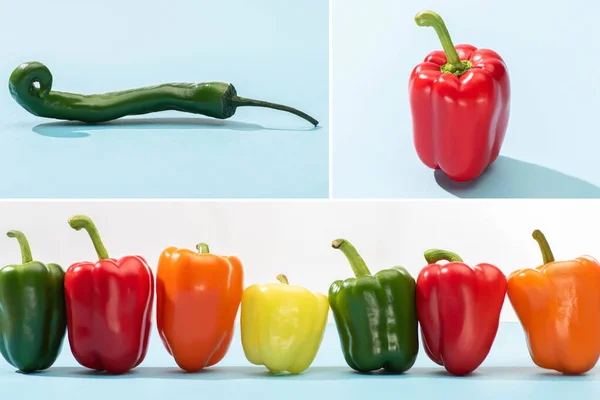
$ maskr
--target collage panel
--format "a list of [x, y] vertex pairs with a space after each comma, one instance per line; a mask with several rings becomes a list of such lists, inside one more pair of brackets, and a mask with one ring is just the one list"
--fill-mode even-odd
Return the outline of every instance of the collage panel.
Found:
[[[558, 397], [595, 398], [599, 376], [593, 368], [598, 358], [600, 264], [593, 258], [600, 249], [590, 227], [600, 222], [597, 201], [570, 200], [460, 201], [228, 201], [143, 200], [89, 201], [21, 201], [2, 201], [0, 209], [0, 225], [9, 235], [0, 241], [5, 266], [0, 269], [0, 375], [6, 397], [79, 399], [84, 392], [89, 399], [138, 397], [162, 400], [176, 392], [180, 398], [206, 397], [278, 399], [283, 391], [288, 399], [339, 397], [358, 399], [401, 390], [408, 397], [461, 399], [552, 398]], [[26, 288], [30, 291], [25, 300], [17, 294]], [[451, 229], [431, 229], [433, 224]], [[565, 218], [547, 218], [554, 213]]]
[[[180, 0], [164, 3], [110, 0], [94, 3], [69, 0], [10, 1], [3, 2], [2, 13], [5, 17], [0, 27], [0, 45], [4, 50], [0, 70], [7, 85], [0, 99], [0, 127], [3, 131], [2, 154], [6, 165], [25, 165], [4, 175], [0, 198], [327, 198], [329, 194], [329, 7], [325, 0], [310, 0], [295, 4], [273, 0], [262, 0], [256, 4], [242, 0], [219, 2]], [[44, 23], [23, 22], [32, 10], [43, 17]], [[282, 111], [278, 105], [295, 108]]]
[[[593, 69], [600, 27], [595, 23], [596, 2], [580, 1], [569, 3], [508, 0], [500, 2], [483, 0], [377, 1], [367, 8], [361, 0], [332, 1], [332, 116], [335, 128], [332, 133], [332, 196], [336, 198], [600, 198], [600, 179], [595, 162], [596, 112], [599, 102], [598, 85]], [[590, 55], [591, 60], [575, 61], [580, 54]]]

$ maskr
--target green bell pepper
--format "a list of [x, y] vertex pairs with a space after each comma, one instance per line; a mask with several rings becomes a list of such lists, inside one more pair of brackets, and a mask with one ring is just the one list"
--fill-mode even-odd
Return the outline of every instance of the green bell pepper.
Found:
[[58, 264], [45, 264], [32, 260], [31, 250], [24, 234], [18, 231], [9, 231], [6, 236], [17, 239], [21, 249], [22, 265], [9, 265], [0, 269], [0, 352], [6, 361], [19, 370], [26, 373], [47, 369], [55, 362], [60, 352], [66, 331], [66, 311], [64, 291], [64, 272]]
[[329, 301], [333, 313], [345, 359], [349, 367], [360, 372], [368, 372], [378, 370], [382, 368], [390, 372], [402, 373], [408, 370], [414, 365], [419, 350], [418, 333], [418, 324], [416, 308], [416, 281], [402, 266], [380, 271], [372, 276], [364, 261], [352, 244], [343, 239], [337, 239], [332, 244], [333, 248], [341, 250], [348, 259], [356, 277], [332, 282], [329, 291]]

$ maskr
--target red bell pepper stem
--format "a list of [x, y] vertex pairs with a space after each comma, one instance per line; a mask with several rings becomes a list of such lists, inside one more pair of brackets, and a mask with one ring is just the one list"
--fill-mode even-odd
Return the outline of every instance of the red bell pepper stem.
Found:
[[463, 262], [462, 258], [455, 253], [446, 250], [436, 249], [432, 249], [425, 251], [424, 256], [428, 264], [434, 264], [441, 260], [445, 260], [451, 262]]
[[69, 219], [68, 224], [74, 229], [78, 231], [84, 228], [88, 233], [91, 239], [99, 259], [101, 260], [106, 259], [110, 259], [107, 251], [103, 244], [97, 229], [95, 225], [92, 220], [88, 217], [83, 215], [76, 215]]
[[16, 238], [19, 244], [22, 257], [22, 265], [30, 262], [33, 260], [29, 244], [27, 239], [23, 233], [15, 230], [10, 230], [12, 231], [7, 232], [7, 236], [11, 238]]
[[341, 250], [347, 258], [356, 277], [365, 276], [371, 274], [363, 259], [359, 254], [354, 246], [345, 239], [337, 239], [332, 242], [332, 248]]
[[203, 254], [207, 254], [210, 253], [209, 248], [209, 246], [205, 243], [199, 243], [196, 247], [199, 253]]
[[415, 16], [415, 20], [418, 26], [434, 28], [440, 40], [447, 59], [447, 63], [441, 67], [442, 72], [447, 73], [451, 73], [459, 76], [472, 67], [471, 63], [467, 60], [461, 61], [455, 48], [443, 19], [436, 13], [428, 10], [427, 10], [419, 13]]
[[532, 237], [537, 241], [543, 256], [543, 261], [544, 265], [555, 261], [555, 259], [552, 252], [548, 242], [543, 233], [539, 230], [535, 230], [532, 234]]
[[276, 277], [279, 282], [283, 284], [289, 285], [289, 282], [287, 276], [284, 274], [280, 274], [276, 276]]

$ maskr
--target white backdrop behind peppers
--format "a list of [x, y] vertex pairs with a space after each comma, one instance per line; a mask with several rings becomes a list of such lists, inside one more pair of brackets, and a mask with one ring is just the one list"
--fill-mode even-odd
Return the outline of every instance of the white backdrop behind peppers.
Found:
[[[171, 245], [192, 248], [199, 242], [208, 242], [212, 253], [239, 256], [245, 265], [245, 285], [275, 281], [275, 275], [286, 273], [291, 284], [302, 285], [312, 290], [326, 293], [332, 281], [352, 277], [352, 271], [342, 252], [331, 248], [331, 241], [339, 237], [347, 238], [356, 246], [373, 273], [381, 269], [402, 265], [416, 278], [421, 268], [426, 266], [422, 252], [431, 247], [443, 248], [456, 252], [470, 265], [485, 262], [496, 264], [506, 275], [517, 268], [536, 267], [541, 263], [541, 254], [530, 233], [538, 227], [546, 234], [557, 260], [573, 258], [583, 254], [600, 257], [600, 201], [538, 200], [514, 200], [498, 202], [493, 200], [371, 201], [158, 201], [151, 200], [105, 201], [4, 201], [0, 202], [0, 232], [15, 229], [23, 231], [29, 239], [34, 259], [47, 263], [56, 262], [65, 269], [74, 262], [98, 259], [86, 231], [74, 231], [66, 222], [73, 214], [85, 214], [94, 219], [111, 258], [134, 254], [145, 256], [155, 273], [158, 258], [163, 249]], [[0, 235], [0, 261], [3, 265], [21, 262], [17, 240]], [[517, 320], [507, 297], [501, 317], [504, 322]]]

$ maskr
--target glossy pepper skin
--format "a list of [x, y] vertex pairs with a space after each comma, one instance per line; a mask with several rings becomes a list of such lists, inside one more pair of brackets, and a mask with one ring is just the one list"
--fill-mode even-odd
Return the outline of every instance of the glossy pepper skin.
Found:
[[554, 370], [569, 375], [586, 373], [596, 365], [600, 354], [600, 264], [593, 258], [585, 256], [566, 261], [556, 261], [545, 236], [537, 229], [533, 234], [534, 239], [538, 242], [543, 256], [543, 264], [535, 268], [522, 269], [514, 271], [508, 276], [508, 297], [524, 329], [531, 357], [534, 363], [541, 368]]
[[329, 301], [333, 313], [345, 359], [349, 367], [360, 372], [367, 372], [384, 369], [390, 372], [401, 373], [407, 371], [414, 365], [418, 352], [418, 324], [415, 300], [415, 280], [403, 267], [396, 267], [380, 271], [372, 276], [363, 259], [346, 239], [337, 239], [332, 244], [333, 248], [341, 250], [347, 258], [356, 277], [331, 283], [329, 294]]
[[19, 231], [8, 231], [7, 236], [17, 239], [21, 249], [22, 265], [9, 265], [0, 269], [0, 352], [8, 363], [22, 372], [29, 373], [47, 369], [53, 365], [61, 350], [66, 330], [66, 314], [64, 294], [64, 272], [58, 264], [46, 264], [33, 260], [29, 244], [24, 234]]
[[109, 257], [96, 228], [91, 219], [82, 215], [76, 215], [69, 220], [69, 225], [76, 230], [85, 229], [90, 236], [99, 258], [96, 262], [78, 262], [69, 267], [65, 276], [65, 287], [69, 344], [75, 358], [83, 367], [112, 374], [122, 374], [138, 366], [146, 356], [151, 324], [151, 315], [154, 297], [154, 280], [152, 270], [141, 256], [126, 256], [117, 260]]
[[246, 358], [254, 365], [263, 365], [273, 374], [283, 373], [298, 374], [309, 368], [313, 361], [321, 344], [328, 315], [329, 307], [326, 295], [311, 292], [303, 287], [290, 285], [286, 276], [281, 274], [276, 277], [281, 283], [251, 285], [243, 292], [241, 310], [241, 322], [242, 344]]
[[414, 144], [419, 157], [426, 166], [443, 171], [453, 181], [470, 181], [480, 176], [498, 157], [507, 129], [510, 111], [510, 82], [507, 67], [501, 56], [492, 50], [478, 48], [465, 44], [454, 47], [443, 20], [432, 11], [423, 11], [414, 18], [418, 25], [434, 27], [441, 41], [444, 51], [434, 51], [427, 55], [423, 62], [414, 68], [409, 78], [409, 93], [413, 125], [413, 134]]
[[188, 372], [195, 372], [218, 363], [226, 355], [232, 340], [235, 320], [241, 300], [243, 289], [243, 264], [236, 256], [220, 256], [209, 253], [209, 247], [203, 243], [197, 246], [197, 252], [171, 247], [164, 250], [159, 258], [157, 274], [157, 327], [164, 346], [173, 357], [180, 368]]
[[[64, 92], [52, 91], [53, 78], [49, 69], [42, 63], [35, 61], [21, 64], [12, 73], [9, 80], [9, 91], [14, 100], [26, 110], [32, 114], [40, 117], [96, 123], [110, 121], [130, 115], [138, 115], [171, 110], [203, 115], [219, 119], [228, 119], [234, 115], [238, 107], [250, 106], [270, 108], [288, 112], [300, 117], [317, 126], [319, 122], [302, 111], [283, 105], [239, 97], [233, 85], [220, 82], [190, 83], [171, 83], [101, 94], [86, 95]], [[34, 86], [35, 82], [39, 83], [39, 87]]]
[[[417, 279], [416, 297], [417, 301], [417, 311], [421, 329], [423, 345], [426, 353], [432, 361], [442, 366], [451, 374], [457, 376], [467, 375], [477, 369], [486, 358], [492, 346], [498, 330], [500, 315], [507, 289], [507, 281], [505, 275], [496, 267], [490, 264], [481, 264], [471, 267], [464, 263], [458, 255], [447, 251], [432, 249], [424, 254], [429, 265], [422, 269]], [[442, 260], [450, 261], [445, 264], [438, 264]]]

